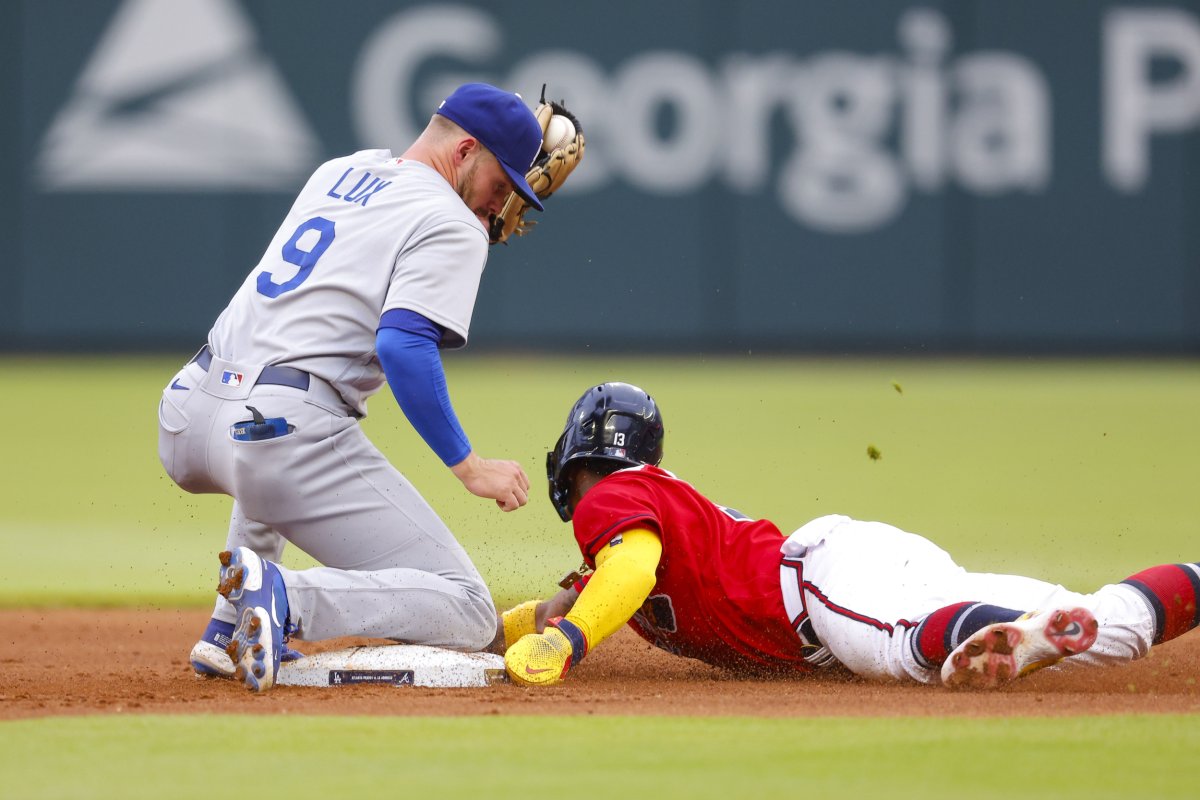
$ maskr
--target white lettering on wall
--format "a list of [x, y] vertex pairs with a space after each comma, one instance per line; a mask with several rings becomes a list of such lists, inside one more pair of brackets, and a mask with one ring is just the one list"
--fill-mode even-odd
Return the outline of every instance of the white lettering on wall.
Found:
[[[1177, 132], [1196, 127], [1200, 122], [1200, 25], [1194, 16], [1177, 9], [1120, 9], [1107, 13], [1104, 25], [1104, 115], [1103, 170], [1112, 184], [1127, 192], [1137, 191], [1145, 184], [1150, 172], [1149, 146], [1151, 137], [1157, 133]], [[1155, 59], [1177, 68], [1172, 76], [1155, 81], [1150, 73]]]
[[[353, 78], [351, 108], [360, 137], [374, 146], [407, 146], [424, 128], [428, 119], [412, 120], [409, 110], [409, 100], [417, 70], [424, 61], [435, 56], [449, 56], [479, 60], [490, 58], [500, 50], [501, 31], [493, 18], [477, 10], [461, 6], [426, 6], [397, 14], [381, 25], [364, 44]], [[436, 108], [436, 100], [429, 108]]]
[[[430, 108], [463, 80], [487, 80], [520, 91], [532, 105], [546, 79], [550, 97], [565, 99], [584, 122], [589, 154], [564, 192], [593, 192], [619, 181], [647, 193], [678, 196], [715, 181], [740, 194], [774, 193], [781, 209], [799, 224], [833, 234], [874, 230], [895, 221], [915, 192], [936, 193], [952, 184], [979, 196], [1043, 192], [1051, 181], [1053, 98], [1046, 77], [1032, 60], [1010, 51], [955, 52], [951, 26], [942, 11], [916, 7], [899, 16], [896, 53], [865, 55], [846, 51], [730, 53], [711, 65], [686, 52], [658, 50], [640, 52], [610, 67], [579, 51], [549, 50], [527, 54], [504, 76], [487, 70], [504, 45], [500, 21], [485, 10], [449, 5], [399, 11], [365, 43], [354, 79], [353, 115], [364, 146], [403, 146], [426, 124], [412, 116], [414, 108]], [[1200, 126], [1200, 23], [1186, 11], [1171, 9], [1120, 9], [1105, 15], [1103, 87], [1103, 166], [1110, 182], [1130, 192], [1143, 185], [1149, 173], [1149, 138]], [[1157, 58], [1177, 65], [1173, 76], [1152, 81], [1150, 63]], [[446, 58], [463, 62], [458, 70], [431, 67]]]

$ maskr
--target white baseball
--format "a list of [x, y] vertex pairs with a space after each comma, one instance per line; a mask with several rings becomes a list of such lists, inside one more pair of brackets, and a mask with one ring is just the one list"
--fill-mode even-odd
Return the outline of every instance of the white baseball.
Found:
[[575, 138], [576, 130], [571, 120], [565, 116], [556, 114], [552, 116], [548, 124], [544, 139], [543, 148], [547, 153], [551, 153], [555, 150], [563, 147]]

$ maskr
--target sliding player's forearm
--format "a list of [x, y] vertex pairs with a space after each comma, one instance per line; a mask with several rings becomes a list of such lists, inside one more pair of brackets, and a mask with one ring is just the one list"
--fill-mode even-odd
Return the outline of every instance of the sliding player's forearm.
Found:
[[596, 556], [597, 569], [565, 618], [580, 628], [587, 640], [588, 650], [594, 647], [621, 627], [640, 609], [656, 583], [656, 573], [662, 550], [661, 539], [649, 530], [637, 529], [624, 532], [620, 544], [606, 547]]

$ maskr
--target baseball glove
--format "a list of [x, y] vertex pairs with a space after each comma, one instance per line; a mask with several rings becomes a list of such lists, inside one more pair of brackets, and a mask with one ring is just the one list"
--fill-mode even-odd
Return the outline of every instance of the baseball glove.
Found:
[[[563, 185], [570, 173], [578, 166], [584, 155], [585, 140], [580, 122], [561, 102], [546, 101], [544, 85], [541, 100], [534, 113], [543, 131], [543, 141], [552, 118], [556, 115], [566, 117], [574, 126], [575, 134], [573, 138], [549, 151], [543, 149], [526, 175], [526, 180], [539, 199], [544, 201]], [[508, 197], [501, 211], [492, 221], [489, 233], [492, 244], [505, 243], [511, 235], [523, 236], [536, 225], [536, 221], [524, 218], [531, 206], [514, 191]]]

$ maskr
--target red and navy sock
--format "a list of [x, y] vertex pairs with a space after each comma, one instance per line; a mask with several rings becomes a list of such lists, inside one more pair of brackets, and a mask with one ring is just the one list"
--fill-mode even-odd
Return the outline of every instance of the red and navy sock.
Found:
[[1153, 613], [1155, 624], [1154, 645], [1171, 640], [1197, 627], [1200, 623], [1200, 563], [1185, 563], [1156, 566], [1142, 571], [1124, 580], [1122, 584], [1133, 588], [1143, 596]]
[[964, 641], [982, 628], [995, 623], [1013, 621], [1026, 612], [973, 602], [963, 602], [938, 609], [928, 615], [920, 624], [910, 640], [913, 655], [918, 665], [930, 669], [939, 668], [949, 655]]

